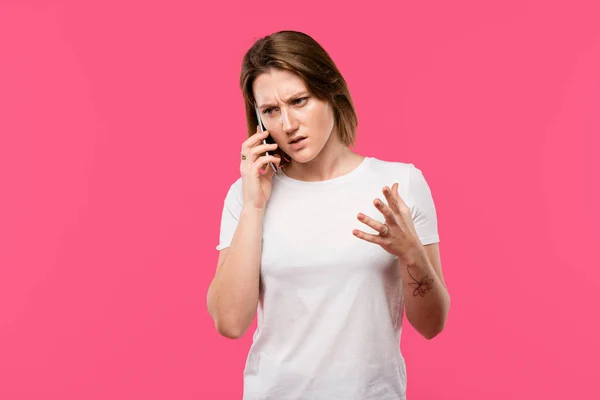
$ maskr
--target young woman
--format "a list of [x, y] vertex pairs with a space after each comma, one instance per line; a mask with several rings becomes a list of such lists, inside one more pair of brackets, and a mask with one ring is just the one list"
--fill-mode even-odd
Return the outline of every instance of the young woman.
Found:
[[[307, 34], [291, 31], [281, 31], [256, 41], [242, 60], [241, 87], [245, 99], [248, 137], [241, 146], [240, 178], [232, 184], [225, 199], [222, 217], [217, 271], [208, 291], [208, 308], [219, 334], [235, 339], [243, 335], [258, 312], [258, 322], [244, 372], [244, 399], [377, 400], [405, 399], [406, 369], [399, 345], [404, 311], [416, 330], [429, 340], [443, 330], [450, 304], [441, 269], [436, 211], [430, 189], [421, 171], [410, 163], [384, 161], [352, 152], [357, 122], [355, 111], [345, 80], [325, 50]], [[259, 131], [261, 121], [267, 131]]]

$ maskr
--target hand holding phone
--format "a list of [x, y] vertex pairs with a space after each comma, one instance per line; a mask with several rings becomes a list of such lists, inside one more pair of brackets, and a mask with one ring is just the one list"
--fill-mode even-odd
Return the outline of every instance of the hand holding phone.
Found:
[[[242, 143], [240, 169], [242, 181], [243, 203], [243, 207], [250, 207], [253, 209], [264, 209], [269, 199], [272, 187], [272, 178], [278, 172], [276, 167], [281, 161], [280, 157], [269, 154], [267, 151], [272, 152], [277, 149], [277, 143], [270, 143], [264, 138], [268, 138], [268, 131], [262, 128], [259, 118], [259, 123], [256, 129], [256, 133], [250, 136]], [[270, 164], [273, 171], [272, 173], [265, 164]]]
[[[260, 131], [263, 132], [265, 131], [263, 124], [261, 119], [259, 110], [256, 104], [255, 105], [255, 110], [258, 123]], [[269, 164], [275, 173], [277, 173], [277, 169], [274, 165], [273, 163], [269, 162]], [[266, 139], [263, 139], [263, 144], [267, 144], [267, 143]], [[264, 153], [268, 156], [270, 155], [268, 151]]]

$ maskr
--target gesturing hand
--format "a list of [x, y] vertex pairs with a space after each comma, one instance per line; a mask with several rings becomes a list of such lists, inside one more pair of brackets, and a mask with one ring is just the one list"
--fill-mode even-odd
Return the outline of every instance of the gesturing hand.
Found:
[[406, 265], [410, 265], [414, 263], [418, 256], [419, 252], [423, 251], [423, 247], [419, 239], [414, 226], [409, 208], [399, 195], [398, 190], [398, 183], [394, 183], [391, 190], [386, 185], [383, 189], [383, 193], [387, 201], [388, 205], [384, 203], [378, 198], [374, 200], [374, 204], [383, 215], [385, 219], [385, 224], [377, 221], [361, 213], [358, 214], [357, 219], [380, 233], [377, 235], [369, 234], [356, 229], [352, 233], [359, 238], [380, 245], [383, 249], [396, 256]]

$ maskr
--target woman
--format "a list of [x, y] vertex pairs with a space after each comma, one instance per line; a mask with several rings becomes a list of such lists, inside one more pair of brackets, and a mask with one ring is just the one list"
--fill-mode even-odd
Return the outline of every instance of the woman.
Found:
[[[258, 322], [244, 372], [244, 399], [353, 399], [388, 400], [405, 399], [406, 369], [399, 345], [404, 308], [411, 325], [426, 338], [433, 338], [443, 329], [450, 304], [440, 265], [436, 211], [430, 190], [421, 171], [412, 164], [384, 161], [359, 155], [350, 149], [354, 142], [357, 118], [346, 82], [324, 49], [308, 35], [291, 31], [282, 31], [258, 40], [244, 57], [240, 85], [245, 98], [248, 135], [241, 148], [240, 178], [232, 184], [225, 199], [221, 225], [218, 267], [208, 292], [208, 308], [219, 333], [230, 338], [242, 337], [258, 311]], [[255, 105], [266, 131], [261, 134]]]

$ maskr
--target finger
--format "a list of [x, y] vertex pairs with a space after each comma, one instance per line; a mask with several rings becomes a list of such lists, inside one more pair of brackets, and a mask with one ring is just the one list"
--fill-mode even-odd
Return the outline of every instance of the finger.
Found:
[[369, 234], [357, 229], [353, 229], [353, 235], [357, 237], [366, 241], [380, 245], [381, 245], [385, 244], [384, 240], [381, 236], [377, 235]]
[[384, 224], [365, 215], [361, 213], [360, 212], [357, 216], [358, 220], [359, 220], [375, 230], [376, 231], [380, 233], [386, 232], [385, 231], [385, 226]]
[[269, 161], [266, 163], [261, 165], [260, 168], [261, 172], [265, 173], [264, 172], [269, 170], [273, 171], [273, 168], [271, 168], [270, 163], [274, 163], [272, 164], [277, 168], [279, 168], [279, 165], [281, 161], [281, 157], [277, 154], [273, 154], [275, 155], [268, 155], [276, 158], [278, 162]]
[[269, 134], [267, 130], [263, 132], [258, 132], [254, 134], [247, 139], [242, 143], [242, 154], [248, 155], [247, 154], [250, 149], [258, 144], [268, 137]]
[[[266, 170], [263, 174], [263, 176], [265, 176], [270, 179], [271, 179], [273, 175], [275, 175], [276, 172], [267, 164], [267, 166], [263, 167], [267, 169]], [[279, 165], [280, 159], [279, 160], [278, 158], [279, 162], [273, 163], [276, 169], [279, 169]]]
[[409, 210], [409, 208], [402, 198], [400, 197], [398, 189], [399, 185], [398, 183], [394, 183], [392, 187], [392, 192], [396, 201], [398, 205], [398, 210], [402, 210], [403, 207], [405, 210]]
[[271, 156], [262, 156], [257, 159], [253, 164], [254, 174], [257, 178], [261, 173], [261, 170], [265, 170], [263, 169], [267, 167], [270, 168], [267, 163], [272, 162], [277, 167], [279, 166], [280, 160], [278, 157], [273, 156], [269, 155]]
[[262, 144], [254, 147], [250, 149], [251, 160], [254, 161], [258, 158], [258, 155], [262, 154], [268, 151], [274, 151], [279, 146], [275, 143], [273, 144]]
[[400, 210], [399, 209], [398, 204], [391, 189], [387, 186], [383, 187], [383, 192], [387, 202], [394, 213], [399, 214], [400, 214]]
[[374, 204], [378, 210], [382, 213], [385, 218], [386, 221], [389, 226], [393, 226], [397, 225], [396, 223], [396, 219], [393, 212], [391, 208], [379, 199], [378, 198], [374, 200]]

